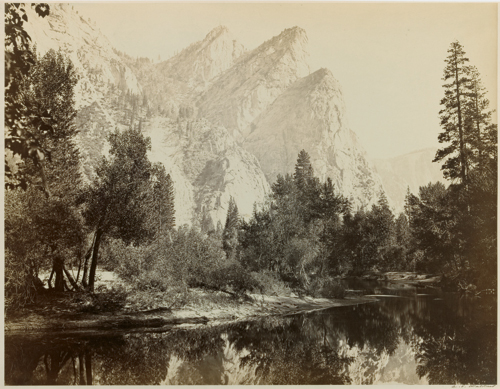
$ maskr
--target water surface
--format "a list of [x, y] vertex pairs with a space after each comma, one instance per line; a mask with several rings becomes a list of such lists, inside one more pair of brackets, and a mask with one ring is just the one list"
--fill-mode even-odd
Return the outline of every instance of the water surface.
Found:
[[373, 303], [331, 309], [312, 313], [281, 317], [271, 317], [228, 325], [178, 329], [160, 333], [122, 333], [105, 335], [64, 335], [37, 337], [5, 336], [5, 382], [10, 385], [99, 384], [104, 385], [177, 384], [373, 384], [392, 383], [417, 384], [496, 384], [496, 306], [492, 301], [488, 310], [484, 299], [477, 301], [446, 294], [434, 289], [419, 289], [403, 284], [351, 281], [349, 286], [366, 294], [380, 295]]

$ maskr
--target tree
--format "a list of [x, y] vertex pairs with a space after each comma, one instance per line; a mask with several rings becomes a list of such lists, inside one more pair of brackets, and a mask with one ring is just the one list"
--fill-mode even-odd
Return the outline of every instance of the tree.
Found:
[[223, 248], [226, 253], [228, 259], [234, 259], [236, 256], [236, 252], [238, 244], [238, 232], [240, 227], [240, 223], [238, 209], [233, 197], [231, 196], [229, 201], [227, 215], [224, 229], [223, 234]]
[[[121, 133], [117, 130], [109, 135], [108, 140], [110, 144], [110, 158], [103, 158], [96, 170], [96, 176], [86, 191], [80, 196], [79, 202], [85, 204], [83, 215], [88, 226], [94, 230], [94, 237], [92, 245], [86, 257], [86, 263], [84, 267], [83, 285], [93, 291], [100, 243], [104, 235], [121, 240], [128, 244], [138, 244], [152, 240], [158, 228], [149, 224], [151, 210], [147, 199], [151, 198], [154, 186], [153, 178], [155, 170], [147, 157], [147, 151], [151, 149], [150, 139], [143, 136], [138, 130], [129, 129]], [[87, 285], [87, 267], [90, 258], [89, 280]]]
[[150, 209], [156, 211], [151, 213], [152, 220], [149, 222], [153, 225], [156, 225], [160, 234], [167, 231], [171, 231], [175, 226], [174, 190], [173, 182], [169, 174], [167, 174], [164, 166], [156, 162], [153, 166], [152, 180], [154, 181]]
[[496, 168], [497, 154], [497, 126], [491, 122], [492, 111], [489, 108], [489, 101], [486, 97], [486, 90], [483, 85], [478, 71], [476, 67], [471, 67], [469, 72], [470, 74], [470, 91], [469, 98], [465, 107], [466, 119], [467, 123], [469, 142], [471, 145], [471, 164], [482, 171], [486, 169], [492, 170]]
[[[79, 154], [74, 144], [75, 126], [74, 88], [77, 81], [71, 62], [61, 53], [50, 50], [40, 59], [33, 53], [33, 62], [28, 73], [19, 85], [19, 94], [16, 100], [31, 114], [24, 122], [31, 137], [36, 140], [38, 149], [43, 151], [36, 159], [28, 158], [13, 165], [11, 172], [22, 170], [25, 181], [25, 192], [19, 191], [14, 184], [6, 192], [7, 203], [6, 210], [6, 240], [10, 253], [21, 263], [27, 261], [26, 279], [38, 277], [38, 270], [42, 267], [52, 266], [52, 273], [49, 279], [49, 289], [55, 273], [55, 290], [64, 291], [64, 273], [74, 288], [74, 279], [65, 268], [65, 262], [71, 258], [76, 259], [83, 244], [82, 223], [75, 207], [75, 199], [80, 188], [80, 165]], [[39, 119], [44, 112], [50, 112], [51, 126], [39, 126]]]
[[295, 169], [294, 178], [296, 186], [299, 191], [305, 192], [314, 176], [314, 171], [310, 161], [310, 156], [305, 150], [301, 150], [298, 155], [297, 164], [296, 162]]
[[[32, 135], [30, 125], [35, 125], [40, 129], [46, 131], [50, 129], [51, 122], [49, 112], [44, 112], [42, 116], [34, 116], [20, 99], [22, 95], [20, 91], [30, 70], [36, 59], [30, 46], [31, 39], [24, 28], [24, 22], [28, 21], [25, 9], [25, 3], [5, 3], [5, 115], [4, 119], [5, 133], [5, 150], [10, 152], [10, 156], [6, 151], [5, 160], [5, 167], [6, 187], [12, 188], [18, 185], [26, 190], [27, 178], [23, 176], [22, 171], [12, 170], [12, 163], [7, 159], [13, 155], [17, 155], [23, 160], [30, 159], [36, 164], [45, 159], [45, 154], [37, 139]], [[49, 5], [45, 3], [32, 4], [38, 16], [43, 17], [48, 15], [50, 11]]]
[[471, 92], [471, 85], [470, 68], [467, 64], [469, 60], [465, 55], [463, 48], [459, 42], [455, 41], [451, 45], [448, 51], [449, 55], [445, 60], [446, 64], [444, 72], [443, 80], [447, 82], [443, 86], [445, 90], [445, 95], [441, 102], [444, 107], [440, 112], [441, 124], [443, 132], [439, 134], [438, 139], [440, 143], [450, 143], [446, 147], [439, 149], [435, 157], [434, 162], [446, 160], [442, 167], [445, 177], [452, 180], [459, 179], [462, 184], [466, 184], [469, 167], [469, 150], [467, 131], [466, 108], [468, 97]]

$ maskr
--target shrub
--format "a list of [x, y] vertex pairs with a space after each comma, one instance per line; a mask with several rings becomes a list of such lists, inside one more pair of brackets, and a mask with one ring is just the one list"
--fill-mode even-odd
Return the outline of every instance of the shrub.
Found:
[[239, 295], [249, 291], [252, 291], [259, 287], [258, 283], [246, 269], [239, 263], [235, 261], [212, 270], [208, 275], [208, 278], [206, 282], [209, 286], [219, 289], [224, 289], [228, 288]]
[[345, 289], [339, 280], [327, 277], [329, 278], [317, 278], [307, 287], [307, 292], [314, 297], [335, 298], [341, 299], [345, 297]]
[[89, 313], [110, 312], [114, 312], [122, 309], [125, 305], [127, 299], [128, 293], [123, 286], [114, 286], [111, 288], [107, 288], [104, 286], [97, 287], [96, 293], [91, 293], [82, 295], [83, 305], [80, 311]]
[[32, 275], [27, 261], [20, 260], [13, 255], [7, 248], [5, 251], [5, 282], [5, 295], [4, 299], [6, 311], [14, 310], [35, 302], [38, 287], [37, 283], [40, 282], [36, 277]]
[[255, 289], [259, 290], [262, 294], [279, 296], [288, 295], [291, 293], [291, 288], [284, 282], [274, 273], [270, 271], [263, 270], [258, 272], [252, 272], [251, 275], [255, 281], [257, 285]]

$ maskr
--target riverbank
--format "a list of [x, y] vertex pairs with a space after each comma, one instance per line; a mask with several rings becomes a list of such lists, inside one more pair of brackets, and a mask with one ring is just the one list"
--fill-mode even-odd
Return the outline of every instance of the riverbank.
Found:
[[251, 294], [243, 299], [225, 295], [221, 292], [209, 292], [194, 288], [191, 292], [191, 301], [180, 308], [159, 307], [145, 310], [135, 310], [130, 307], [122, 309], [93, 313], [79, 310], [74, 306], [78, 296], [52, 296], [50, 302], [45, 302], [31, 309], [26, 309], [6, 318], [5, 323], [5, 334], [14, 335], [18, 334], [27, 335], [31, 333], [50, 333], [63, 331], [69, 333], [102, 332], [126, 330], [131, 332], [150, 331], [163, 331], [176, 326], [185, 326], [215, 324], [249, 320], [259, 317], [278, 315], [290, 315], [344, 306], [361, 304], [375, 301], [371, 297], [348, 297], [344, 299], [333, 299], [306, 297], [300, 297], [295, 295], [285, 296], [271, 296], [256, 294]]
[[382, 281], [388, 281], [396, 283], [404, 283], [412, 285], [419, 285], [426, 286], [437, 285], [441, 280], [441, 276], [433, 274], [424, 274], [413, 272], [406, 272], [400, 271], [398, 272], [371, 272], [352, 278], [357, 278], [365, 280]]
[[[290, 315], [313, 311], [371, 302], [375, 299], [364, 295], [363, 290], [346, 290], [346, 297], [342, 299], [316, 298], [308, 296], [299, 296], [294, 293], [286, 295], [268, 295], [255, 293], [237, 297], [218, 291], [209, 291], [197, 288], [191, 288], [178, 294], [149, 290], [143, 291], [133, 290], [112, 272], [101, 271], [96, 286], [97, 294], [71, 292], [58, 295], [53, 293], [43, 296], [33, 305], [8, 314], [5, 319], [5, 334], [18, 334], [56, 332], [63, 330], [67, 332], [125, 331], [163, 331], [175, 326], [185, 326], [214, 324], [248, 320], [259, 317], [278, 315]], [[392, 272], [378, 273], [372, 272], [356, 278], [360, 280], [373, 281], [386, 281], [395, 285], [403, 283], [412, 286], [434, 286], [440, 281], [440, 276], [410, 272]]]

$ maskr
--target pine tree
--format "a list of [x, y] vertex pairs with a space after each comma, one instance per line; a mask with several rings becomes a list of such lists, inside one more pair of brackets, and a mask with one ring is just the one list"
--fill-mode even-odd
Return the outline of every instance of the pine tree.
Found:
[[298, 155], [297, 162], [295, 166], [294, 180], [297, 187], [300, 191], [305, 192], [307, 189], [311, 181], [314, 176], [314, 171], [310, 161], [310, 156], [305, 150], [301, 150]]
[[438, 139], [440, 143], [449, 143], [446, 147], [439, 149], [435, 157], [434, 162], [446, 160], [442, 167], [445, 177], [452, 180], [459, 179], [462, 184], [466, 184], [470, 166], [469, 161], [470, 145], [468, 144], [470, 128], [466, 125], [471, 123], [467, 120], [466, 113], [467, 102], [471, 92], [471, 85], [470, 66], [467, 65], [469, 59], [465, 57], [465, 53], [460, 43], [457, 41], [452, 43], [448, 51], [449, 55], [445, 60], [446, 64], [444, 72], [443, 80], [447, 82], [443, 86], [445, 90], [445, 95], [441, 102], [444, 107], [440, 112], [441, 124], [443, 132], [439, 134]]
[[154, 181], [152, 197], [153, 202], [150, 207], [150, 211], [152, 214], [152, 219], [151, 224], [156, 227], [159, 234], [172, 230], [175, 226], [174, 192], [173, 182], [169, 174], [166, 174], [165, 168], [162, 164], [158, 163], [153, 166], [153, 181]]
[[226, 252], [227, 258], [232, 259], [236, 258], [236, 251], [238, 243], [238, 233], [240, 225], [238, 209], [233, 197], [231, 196], [230, 198], [226, 220], [226, 221], [223, 233], [223, 248]]
[[497, 126], [491, 122], [492, 111], [489, 108], [489, 101], [486, 97], [486, 90], [483, 85], [478, 71], [476, 67], [470, 67], [470, 92], [466, 107], [466, 112], [467, 128], [469, 129], [468, 140], [471, 145], [472, 152], [471, 159], [475, 166], [482, 170], [491, 166], [491, 161], [496, 162], [497, 148], [497, 139], [496, 141]]

